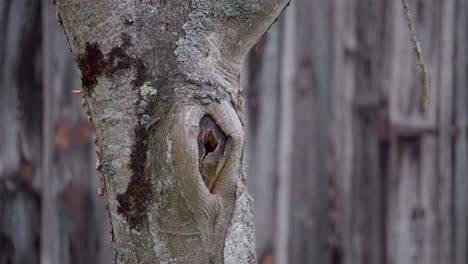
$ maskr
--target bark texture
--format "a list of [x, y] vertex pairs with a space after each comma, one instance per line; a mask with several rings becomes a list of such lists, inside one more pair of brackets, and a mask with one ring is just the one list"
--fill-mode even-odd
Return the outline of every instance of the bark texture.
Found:
[[251, 199], [245, 191], [244, 158], [244, 132], [241, 115], [243, 97], [238, 83], [243, 58], [250, 48], [267, 29], [285, 7], [288, 1], [220, 1], [204, 0], [182, 1], [95, 1], [59, 0], [56, 5], [73, 54], [80, 70], [84, 96], [93, 122], [99, 146], [98, 156], [109, 200], [109, 210], [112, 222], [116, 259], [117, 263], [255, 263]]

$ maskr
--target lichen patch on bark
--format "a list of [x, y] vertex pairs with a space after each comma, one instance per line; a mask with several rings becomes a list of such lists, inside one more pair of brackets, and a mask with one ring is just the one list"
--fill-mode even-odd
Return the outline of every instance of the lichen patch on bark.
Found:
[[148, 96], [152, 96], [157, 94], [157, 90], [154, 88], [146, 84], [141, 87], [140, 88], [140, 95], [144, 97]]
[[185, 32], [185, 38], [178, 39], [175, 53], [179, 62], [189, 62], [200, 53], [199, 43], [215, 29], [216, 25], [215, 18], [226, 17], [242, 19], [251, 17], [257, 14], [260, 10], [260, 6], [256, 0], [192, 0], [192, 11], [189, 16], [189, 21], [184, 24], [183, 28]]
[[251, 197], [248, 193], [244, 185], [237, 186], [236, 204], [231, 222], [226, 237], [224, 247], [224, 264], [247, 264], [256, 263], [255, 246], [255, 237], [254, 235], [255, 229], [253, 225], [253, 201]]
[[107, 178], [109, 182], [113, 176], [114, 172], [115, 173], [114, 169], [112, 165], [112, 160], [108, 157], [103, 157], [101, 161], [102, 171], [102, 172], [106, 178]]

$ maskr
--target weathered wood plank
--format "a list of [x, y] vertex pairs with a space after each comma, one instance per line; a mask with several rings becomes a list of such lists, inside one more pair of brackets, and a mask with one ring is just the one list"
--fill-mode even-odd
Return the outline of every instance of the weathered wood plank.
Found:
[[284, 14], [283, 19], [280, 23], [281, 32], [280, 47], [280, 91], [278, 131], [278, 160], [276, 168], [278, 172], [277, 193], [276, 227], [277, 230], [274, 247], [275, 253], [275, 263], [288, 263], [290, 258], [289, 246], [290, 236], [290, 217], [291, 211], [290, 207], [291, 199], [291, 186], [292, 178], [291, 173], [292, 159], [291, 154], [294, 149], [292, 144], [293, 126], [293, 118], [294, 112], [293, 108], [294, 100], [293, 94], [294, 90], [294, 79], [297, 68], [297, 57], [295, 51], [297, 33], [295, 25], [295, 19], [297, 12], [297, 6], [294, 0]]
[[44, 118], [43, 122], [44, 132], [43, 162], [44, 174], [42, 190], [41, 259], [43, 263], [59, 264], [74, 263], [110, 263], [112, 258], [110, 247], [110, 229], [104, 206], [104, 197], [97, 198], [96, 190], [100, 185], [100, 179], [94, 169], [95, 158], [94, 149], [92, 141], [93, 131], [86, 119], [86, 109], [81, 107], [81, 98], [75, 96], [71, 91], [80, 89], [80, 82], [78, 78], [78, 71], [71, 57], [65, 37], [58, 25], [53, 2], [46, 0], [42, 2], [43, 55]]
[[[452, 234], [450, 221], [451, 217], [451, 173], [447, 163], [450, 159], [450, 137], [446, 128], [450, 125], [452, 113], [449, 106], [452, 99], [452, 78], [450, 74], [452, 65], [452, 52], [451, 45], [446, 43], [452, 39], [450, 28], [453, 24], [453, 5], [451, 1], [429, 1], [412, 6], [417, 30], [429, 68], [430, 83], [433, 88], [430, 95], [429, 109], [425, 112], [421, 112], [422, 84], [412, 49], [409, 43], [409, 37], [401, 8], [397, 2], [392, 2], [387, 12], [389, 36], [389, 41], [386, 51], [388, 66], [387, 70], [388, 82], [386, 88], [389, 95], [389, 108], [392, 143], [392, 162], [389, 179], [387, 251], [388, 263], [451, 263]], [[408, 134], [404, 130], [413, 132]]]
[[382, 95], [381, 74], [383, 61], [382, 54], [382, 45], [385, 40], [384, 33], [383, 13], [385, 6], [383, 2], [367, 1], [336, 1], [333, 7], [334, 27], [334, 49], [333, 74], [332, 119], [330, 129], [332, 151], [330, 153], [330, 171], [329, 175], [330, 203], [330, 245], [331, 263], [382, 263], [384, 259], [383, 216], [381, 212], [384, 207], [383, 182], [385, 175], [381, 170], [382, 156], [386, 156], [386, 139], [381, 137], [380, 126], [384, 123], [385, 100]]
[[354, 113], [352, 121], [352, 131], [340, 133], [353, 133], [353, 152], [351, 160], [352, 166], [351, 196], [345, 199], [351, 200], [350, 211], [351, 226], [347, 230], [349, 239], [346, 248], [346, 263], [385, 263], [385, 228], [384, 224], [385, 216], [384, 212], [385, 208], [385, 181], [386, 177], [385, 164], [388, 153], [388, 140], [382, 132], [382, 127], [386, 122], [387, 100], [384, 96], [382, 81], [383, 66], [385, 62], [383, 56], [383, 49], [386, 40], [385, 21], [385, 12], [388, 2], [380, 1], [354, 1], [355, 28], [354, 32], [356, 40], [356, 47], [347, 51], [348, 56], [354, 61], [355, 86], [353, 100], [348, 110]]
[[40, 31], [35, 30], [40, 18], [38, 3], [21, 0], [1, 1], [0, 6], [0, 128], [0, 263], [38, 263], [39, 247], [39, 239], [40, 199], [38, 188], [41, 178], [41, 122], [41, 96], [40, 76], [36, 73], [40, 72], [40, 46], [36, 44], [41, 40]]
[[352, 228], [353, 202], [353, 155], [355, 151], [354, 138], [354, 124], [355, 116], [353, 112], [353, 104], [356, 87], [356, 76], [354, 70], [357, 63], [351, 53], [356, 50], [357, 40], [355, 33], [356, 29], [355, 5], [354, 1], [333, 1], [332, 15], [333, 21], [332, 28], [333, 38], [333, 76], [331, 106], [331, 118], [329, 130], [330, 137], [329, 170], [329, 220], [330, 226], [329, 241], [330, 264], [352, 263], [353, 241]]
[[459, 0], [454, 2], [456, 3], [456, 10], [455, 37], [455, 57], [454, 64], [455, 82], [454, 80], [455, 92], [454, 100], [455, 108], [455, 130], [454, 153], [454, 205], [454, 224], [455, 264], [463, 264], [468, 263], [468, 176], [468, 100], [468, 88], [467, 90], [468, 78], [467, 74], [468, 68], [468, 51], [467, 47], [468, 37], [468, 32], [466, 26], [468, 23], [468, 1]]
[[[272, 27], [259, 45], [254, 49], [250, 57], [250, 63], [257, 71], [252, 71], [251, 81], [246, 89], [248, 97], [248, 107], [250, 119], [249, 125], [247, 129], [249, 129], [247, 143], [248, 148], [254, 150], [249, 154], [248, 175], [249, 190], [252, 191], [254, 202], [257, 249], [260, 257], [272, 249], [275, 235], [275, 220], [274, 222], [276, 189], [278, 148], [276, 143], [278, 138], [279, 89], [279, 24], [272, 25]], [[261, 101], [257, 100], [261, 97]]]
[[[289, 245], [289, 252], [288, 263], [324, 263], [327, 258], [327, 253], [324, 249], [328, 242], [326, 237], [328, 226], [327, 199], [328, 201], [326, 166], [326, 156], [328, 145], [328, 115], [330, 94], [331, 70], [331, 34], [327, 27], [331, 23], [330, 9], [331, 5], [329, 1], [299, 0], [296, 4], [295, 28], [296, 34], [292, 56], [295, 56], [296, 70], [293, 76], [292, 105], [293, 113], [292, 117], [291, 146], [290, 184]], [[314, 237], [314, 244], [308, 241]]]
[[[454, 181], [453, 130], [454, 110], [454, 70], [457, 67], [454, 62], [454, 41], [455, 37], [454, 33], [455, 23], [454, 19], [456, 7], [454, 1], [446, 1], [442, 3], [437, 0], [437, 6], [438, 14], [441, 18], [439, 27], [440, 41], [438, 49], [438, 55], [440, 59], [438, 72], [439, 76], [439, 82], [434, 84], [437, 91], [438, 117], [438, 142], [437, 151], [438, 155], [437, 172], [438, 176], [437, 181], [437, 190], [439, 194], [437, 206], [437, 222], [435, 227], [440, 227], [437, 241], [443, 242], [437, 244], [438, 254], [438, 263], [455, 263], [454, 253], [455, 254], [453, 219], [454, 211], [453, 195], [454, 191]], [[426, 200], [431, 201], [433, 194], [427, 192]]]

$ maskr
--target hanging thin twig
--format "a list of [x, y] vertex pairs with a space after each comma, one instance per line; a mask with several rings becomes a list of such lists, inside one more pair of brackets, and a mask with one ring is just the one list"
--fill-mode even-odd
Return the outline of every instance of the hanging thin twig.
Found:
[[427, 66], [424, 60], [421, 49], [420, 44], [416, 36], [414, 26], [413, 24], [411, 11], [408, 4], [407, 0], [401, 0], [405, 13], [408, 26], [411, 36], [411, 40], [413, 44], [417, 58], [419, 62], [419, 65], [422, 71], [424, 84], [423, 107], [424, 110], [426, 110], [428, 106], [429, 100], [429, 88], [428, 73]]

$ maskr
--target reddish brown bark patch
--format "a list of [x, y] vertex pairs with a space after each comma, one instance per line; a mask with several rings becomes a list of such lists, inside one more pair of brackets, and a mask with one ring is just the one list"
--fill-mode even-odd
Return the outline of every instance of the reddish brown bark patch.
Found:
[[132, 174], [130, 181], [125, 192], [116, 196], [119, 203], [117, 210], [127, 221], [131, 228], [139, 228], [145, 223], [146, 217], [145, 213], [149, 204], [151, 201], [152, 188], [150, 180], [145, 174], [145, 165], [147, 158], [147, 153], [146, 155], [148, 133], [141, 125], [137, 125], [134, 130], [135, 136], [135, 141], [132, 147], [130, 158], [130, 167]]
[[98, 43], [86, 43], [85, 53], [77, 59], [78, 66], [81, 71], [81, 77], [83, 88], [86, 94], [91, 94], [92, 90], [97, 84], [97, 78], [102, 75], [106, 61], [105, 62], [104, 56], [99, 47]]
[[[91, 94], [98, 83], [98, 78], [102, 76], [111, 77], [122, 71], [132, 69], [135, 71], [134, 77], [131, 83], [133, 89], [137, 89], [143, 85], [149, 78], [146, 67], [142, 59], [133, 57], [128, 54], [128, 49], [133, 46], [130, 35], [122, 32], [121, 39], [121, 44], [112, 48], [107, 55], [104, 55], [97, 43], [87, 43], [85, 53], [78, 58], [78, 65], [82, 73], [82, 77], [83, 89], [88, 96]], [[126, 220], [131, 228], [140, 228], [144, 223], [146, 219], [145, 213], [150, 202], [152, 189], [151, 183], [144, 171], [147, 157], [146, 152], [146, 145], [148, 133], [141, 124], [141, 118], [146, 111], [139, 111], [139, 115], [138, 125], [134, 129], [135, 141], [132, 147], [129, 164], [132, 174], [126, 192], [116, 195], [119, 202], [118, 211]], [[138, 109], [141, 98], [134, 106]]]
[[78, 57], [77, 62], [82, 74], [81, 78], [83, 87], [83, 89], [87, 95], [91, 94], [98, 83], [98, 78], [104, 75], [110, 77], [122, 70], [127, 70], [133, 68], [135, 71], [134, 79], [130, 82], [135, 90], [136, 89], [144, 84], [144, 82], [148, 80], [147, 69], [142, 59], [131, 57], [127, 52], [129, 47], [133, 46], [130, 35], [122, 32], [121, 39], [122, 42], [120, 46], [113, 47], [109, 53], [105, 56], [101, 51], [98, 43], [86, 43], [85, 53]]
[[149, 135], [149, 131], [144, 127], [142, 120], [144, 115], [153, 115], [152, 110], [154, 108], [154, 101], [147, 101], [147, 106], [143, 109], [139, 109], [142, 99], [141, 95], [134, 105], [138, 112], [138, 120], [137, 124], [134, 128], [134, 133], [135, 137], [134, 142], [131, 148], [130, 161], [129, 166], [132, 173], [129, 183], [125, 192], [117, 195], [117, 199], [119, 203], [117, 210], [126, 220], [130, 227], [140, 230], [147, 221], [147, 217], [146, 212], [149, 205], [151, 204], [153, 195], [153, 187], [149, 176], [145, 172], [145, 166], [147, 159], [147, 144]]

